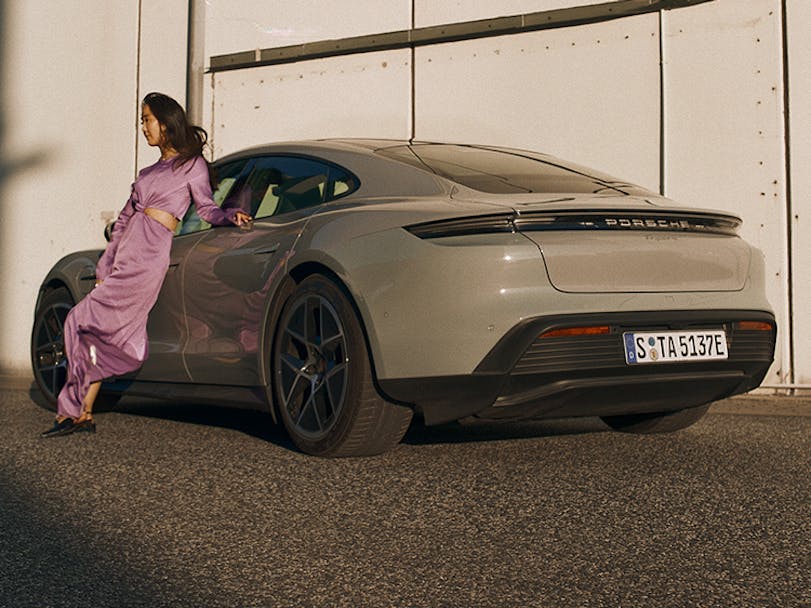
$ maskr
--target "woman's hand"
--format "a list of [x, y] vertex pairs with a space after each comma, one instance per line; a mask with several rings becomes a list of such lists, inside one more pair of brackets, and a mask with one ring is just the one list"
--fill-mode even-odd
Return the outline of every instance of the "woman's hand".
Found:
[[241, 211], [237, 211], [234, 215], [234, 219], [233, 220], [236, 225], [240, 227], [250, 227], [252, 223], [253, 219], [251, 216]]

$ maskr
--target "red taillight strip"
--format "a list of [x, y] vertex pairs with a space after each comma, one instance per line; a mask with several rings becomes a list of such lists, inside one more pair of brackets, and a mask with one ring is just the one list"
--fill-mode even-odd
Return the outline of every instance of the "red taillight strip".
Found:
[[739, 330], [748, 331], [773, 331], [774, 327], [771, 323], [760, 321], [739, 321], [735, 323], [735, 328]]
[[546, 331], [540, 334], [539, 338], [545, 338], [568, 337], [598, 335], [605, 335], [611, 332], [610, 326], [602, 325], [600, 326], [593, 326], [575, 327], [554, 329]]

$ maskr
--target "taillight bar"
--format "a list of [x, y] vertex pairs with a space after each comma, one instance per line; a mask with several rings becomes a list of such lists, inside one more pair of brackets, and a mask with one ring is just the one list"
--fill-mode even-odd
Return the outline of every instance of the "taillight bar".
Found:
[[426, 222], [408, 226], [404, 228], [419, 238], [427, 239], [474, 234], [537, 231], [612, 231], [683, 232], [734, 235], [741, 224], [740, 218], [722, 214], [672, 211], [643, 213], [623, 211], [588, 210], [584, 211], [563, 211], [553, 212], [539, 211], [492, 214]]

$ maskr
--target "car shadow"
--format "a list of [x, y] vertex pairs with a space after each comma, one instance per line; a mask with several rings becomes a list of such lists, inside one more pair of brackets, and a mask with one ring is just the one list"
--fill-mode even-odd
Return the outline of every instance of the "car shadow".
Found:
[[[203, 426], [218, 427], [233, 430], [292, 451], [298, 451], [281, 424], [275, 424], [267, 412], [189, 401], [173, 401], [140, 397], [125, 397], [114, 407], [97, 408], [97, 411], [117, 413]], [[414, 446], [427, 445], [471, 443], [602, 433], [610, 430], [599, 418], [593, 417], [542, 420], [512, 421], [492, 421], [469, 418], [465, 420], [427, 427], [418, 417], [412, 422], [401, 443]], [[53, 410], [33, 382], [29, 391], [29, 398], [42, 409]]]
[[[224, 428], [237, 431], [261, 440], [292, 450], [297, 450], [287, 436], [282, 426], [274, 424], [270, 415], [266, 412], [242, 409], [223, 405], [216, 405], [187, 401], [174, 401], [141, 397], [124, 397], [115, 406], [94, 408], [96, 412], [116, 413], [197, 425]], [[50, 412], [56, 410], [46, 400], [33, 382], [28, 391], [29, 399], [39, 407]]]
[[51, 406], [46, 400], [38, 388], [35, 382], [32, 381], [28, 390], [28, 395], [30, 400], [38, 406], [43, 409], [50, 411], [55, 411], [55, 407]]
[[224, 405], [216, 405], [187, 401], [174, 401], [133, 397], [125, 397], [116, 406], [109, 408], [110, 412], [205, 426], [224, 428], [240, 432], [260, 440], [275, 444], [290, 450], [296, 450], [294, 444], [290, 441], [281, 425], [274, 424], [273, 420], [268, 412], [242, 409]]
[[[413, 421], [401, 443], [414, 446], [427, 445], [473, 443], [601, 433], [611, 431], [597, 417], [547, 420], [536, 420], [512, 422], [468, 420], [435, 426], [427, 426], [419, 420]], [[127, 397], [109, 411], [113, 412], [198, 425], [230, 429], [295, 452], [300, 451], [290, 440], [282, 424], [274, 424], [269, 414], [264, 412], [196, 402], [153, 400], [143, 398]]]
[[412, 423], [401, 443], [412, 445], [422, 445], [484, 442], [602, 433], [611, 430], [598, 418], [594, 417], [546, 420], [498, 421], [471, 419], [434, 426], [426, 426], [418, 422]]

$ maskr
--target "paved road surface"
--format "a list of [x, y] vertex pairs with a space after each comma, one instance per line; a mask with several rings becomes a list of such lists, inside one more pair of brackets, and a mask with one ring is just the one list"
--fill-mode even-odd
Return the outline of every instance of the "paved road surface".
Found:
[[502, 426], [483, 424], [412, 429], [399, 449], [380, 458], [327, 460], [302, 456], [261, 414], [127, 399], [117, 411], [98, 414], [98, 434], [39, 441], [36, 434], [50, 424], [51, 414], [38, 407], [26, 391], [8, 390], [0, 392], [0, 606], [145, 606], [413, 606], [417, 607], [640, 606], [811, 606], [811, 416], [714, 413], [690, 429], [674, 435], [637, 437], [609, 432], [596, 418]]

